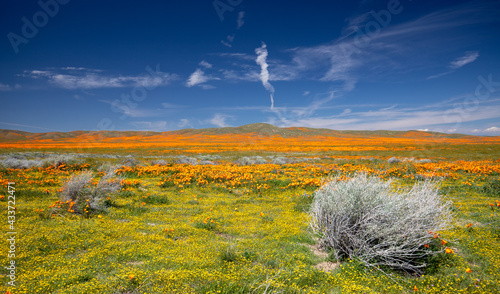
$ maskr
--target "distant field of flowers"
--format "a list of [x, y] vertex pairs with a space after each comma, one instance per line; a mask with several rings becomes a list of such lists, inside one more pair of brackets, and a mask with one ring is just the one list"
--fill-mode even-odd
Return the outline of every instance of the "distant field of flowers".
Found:
[[[58, 153], [41, 151], [0, 154], [0, 202], [7, 208], [11, 187], [15, 190], [16, 270], [15, 287], [10, 287], [8, 269], [0, 271], [0, 292], [25, 293], [365, 293], [500, 293], [500, 159], [468, 159], [395, 157], [384, 155], [335, 157], [324, 155], [228, 155], [211, 153], [185, 156], [125, 156], [123, 151], [115, 154]], [[361, 255], [345, 256], [327, 246], [320, 231], [329, 229], [321, 224], [314, 227], [312, 205], [318, 205], [322, 187], [334, 181], [329, 191], [335, 191], [360, 174], [383, 186], [386, 191], [407, 191], [416, 183], [431, 182], [437, 185], [436, 199], [442, 199], [451, 218], [448, 226], [434, 230], [422, 230], [416, 251], [426, 257], [415, 261], [426, 266], [418, 271], [399, 269], [379, 263], [370, 267]], [[9, 245], [6, 236], [0, 244], [0, 265], [7, 266]], [[4, 208], [0, 226], [8, 231], [8, 212]], [[396, 240], [408, 238], [403, 234]]]

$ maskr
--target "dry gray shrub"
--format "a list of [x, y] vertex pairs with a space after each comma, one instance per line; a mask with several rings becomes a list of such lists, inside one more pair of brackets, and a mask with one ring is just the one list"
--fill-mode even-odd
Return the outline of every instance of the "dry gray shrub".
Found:
[[395, 157], [392, 157], [388, 159], [387, 162], [390, 163], [398, 163], [402, 161], [402, 160], [399, 159]]
[[440, 252], [431, 250], [423, 246], [433, 237], [427, 231], [438, 232], [446, 228], [451, 224], [452, 216], [449, 203], [443, 201], [442, 197], [438, 192], [438, 182], [432, 181], [417, 182], [414, 186], [408, 189], [394, 189], [389, 181], [385, 182], [377, 177], [369, 177], [364, 174], [359, 174], [347, 181], [341, 181], [336, 177], [316, 191], [310, 211], [311, 220], [310, 225], [314, 232], [320, 236], [320, 243], [322, 247], [333, 250], [335, 257], [339, 260], [347, 257], [351, 259], [356, 258], [368, 266], [385, 266], [396, 269], [411, 272], [420, 272], [426, 265], [427, 258]]
[[8, 157], [0, 161], [0, 166], [2, 166], [6, 168], [17, 169], [28, 169], [34, 167], [41, 167], [43, 166], [45, 162], [44, 160], [36, 159], [21, 159], [10, 157]]
[[65, 183], [59, 196], [60, 200], [64, 202], [71, 201], [75, 203], [73, 209], [77, 213], [83, 214], [85, 208], [90, 212], [97, 212], [104, 211], [107, 209], [109, 201], [107, 201], [107, 197], [112, 193], [118, 191], [121, 187], [121, 178], [115, 176], [115, 171], [111, 169], [100, 178], [96, 186], [92, 184], [93, 177], [93, 173], [89, 171], [74, 175]]
[[178, 158], [176, 162], [178, 164], [185, 164], [196, 165], [198, 164], [198, 160], [197, 159], [193, 157], [182, 156]]
[[266, 164], [268, 163], [267, 160], [260, 156], [252, 156], [250, 157], [242, 157], [235, 161], [235, 164], [242, 165], [247, 165], [262, 164]]

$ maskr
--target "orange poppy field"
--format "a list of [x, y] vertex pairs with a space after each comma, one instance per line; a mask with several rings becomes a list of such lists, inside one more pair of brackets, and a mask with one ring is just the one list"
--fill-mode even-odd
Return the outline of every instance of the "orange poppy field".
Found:
[[[15, 293], [412, 293], [499, 293], [500, 285], [500, 138], [412, 131], [338, 131], [302, 128], [278, 128], [263, 123], [243, 127], [165, 132], [110, 132], [30, 133], [0, 130], [0, 198], [4, 208], [2, 215], [5, 236], [1, 246], [1, 291]], [[361, 173], [392, 182], [398, 188], [429, 180], [438, 183], [440, 195], [450, 203], [453, 219], [450, 227], [438, 232], [427, 232], [428, 241], [421, 250], [437, 250], [422, 272], [414, 273], [379, 267], [367, 267], [358, 259], [337, 260], [332, 252], [319, 246], [318, 237], [310, 228], [310, 207], [319, 188], [333, 178], [345, 181]]]

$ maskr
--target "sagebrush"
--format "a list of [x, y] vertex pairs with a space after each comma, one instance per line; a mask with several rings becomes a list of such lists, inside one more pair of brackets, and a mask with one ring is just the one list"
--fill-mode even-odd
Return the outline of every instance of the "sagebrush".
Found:
[[110, 202], [108, 198], [111, 193], [118, 191], [121, 187], [121, 178], [115, 176], [115, 170], [108, 170], [99, 180], [95, 179], [92, 172], [90, 171], [85, 172], [72, 176], [63, 186], [59, 197], [62, 202], [72, 202], [71, 206], [75, 213], [84, 214], [105, 211], [109, 205]]
[[311, 219], [310, 223], [311, 227], [320, 237], [321, 246], [334, 251], [332, 252], [338, 260], [345, 258], [358, 259], [368, 266], [383, 266], [411, 272], [421, 272], [430, 256], [442, 252], [442, 248], [432, 249], [425, 245], [431, 242], [432, 235], [428, 232], [438, 232], [448, 227], [452, 218], [450, 206], [438, 192], [438, 182], [432, 181], [426, 181], [418, 182], [408, 189], [394, 188], [391, 181], [384, 181], [377, 177], [369, 177], [364, 174], [359, 174], [344, 182], [337, 177], [324, 185], [316, 191], [310, 212]]

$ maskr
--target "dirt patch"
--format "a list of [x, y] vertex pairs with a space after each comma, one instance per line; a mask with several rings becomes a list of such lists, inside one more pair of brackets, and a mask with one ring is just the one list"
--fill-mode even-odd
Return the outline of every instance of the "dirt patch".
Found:
[[315, 269], [321, 270], [325, 272], [330, 272], [333, 270], [334, 270], [340, 266], [340, 263], [338, 262], [330, 262], [324, 261], [326, 262], [322, 262], [314, 266]]
[[[325, 272], [330, 272], [334, 270], [340, 266], [340, 262], [336, 262], [324, 261], [314, 266], [315, 269], [321, 270]], [[312, 251], [315, 255], [322, 259], [325, 259], [330, 255], [322, 249], [320, 248], [319, 244], [314, 244], [316, 245], [307, 245]]]
[[317, 245], [307, 245], [313, 252], [315, 255], [321, 258], [326, 258], [328, 257], [328, 253], [323, 250], [319, 247], [319, 244], [315, 244]]
[[216, 231], [215, 232], [216, 235], [225, 239], [233, 239], [234, 237], [228, 234]]

